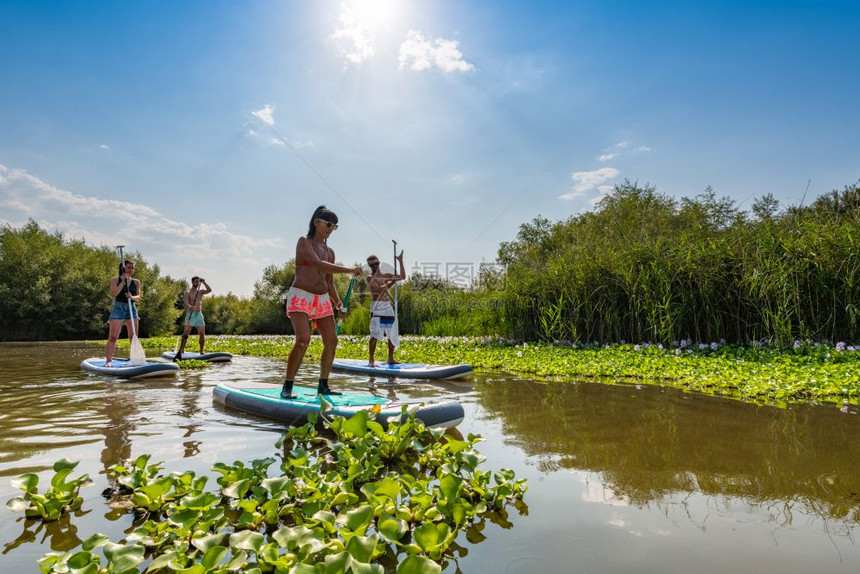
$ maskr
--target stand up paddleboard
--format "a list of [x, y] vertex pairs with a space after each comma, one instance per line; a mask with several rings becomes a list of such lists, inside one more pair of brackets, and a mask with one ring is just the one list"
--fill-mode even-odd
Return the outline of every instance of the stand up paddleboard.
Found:
[[86, 371], [100, 374], [126, 378], [148, 378], [170, 376], [175, 376], [180, 369], [178, 365], [174, 363], [148, 362], [138, 365], [132, 364], [129, 360], [114, 358], [110, 367], [105, 367], [105, 358], [87, 358], [81, 364], [81, 368]]
[[378, 376], [429, 379], [453, 379], [465, 377], [471, 374], [473, 370], [471, 366], [466, 364], [454, 365], [432, 365], [420, 363], [404, 363], [390, 364], [386, 362], [377, 362], [372, 367], [367, 360], [351, 359], [335, 359], [332, 365], [333, 370]]
[[[296, 425], [306, 424], [309, 413], [320, 412], [320, 398], [315, 389], [300, 387], [292, 388], [296, 399], [280, 399], [281, 386], [264, 383], [246, 382], [223, 382], [214, 387], [214, 400], [228, 407]], [[326, 399], [333, 407], [325, 413], [349, 417], [361, 410], [367, 410], [379, 404], [380, 411], [374, 420], [386, 427], [389, 418], [400, 419], [403, 405], [412, 406], [419, 403], [393, 400], [367, 394], [351, 393], [346, 392], [341, 395], [325, 395]], [[416, 418], [422, 420], [427, 427], [453, 427], [462, 422], [464, 415], [464, 408], [459, 402], [451, 400], [442, 400], [434, 402], [425, 402], [417, 411]]]
[[[232, 354], [224, 352], [215, 352], [202, 354], [195, 352], [183, 352], [179, 360], [196, 360], [212, 362], [226, 362], [231, 361], [233, 357]], [[176, 353], [167, 351], [162, 353], [162, 358], [173, 362]]]

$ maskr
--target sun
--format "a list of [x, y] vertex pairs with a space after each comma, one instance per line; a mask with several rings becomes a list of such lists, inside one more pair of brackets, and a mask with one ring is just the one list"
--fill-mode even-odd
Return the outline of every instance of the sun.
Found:
[[390, 30], [399, 19], [399, 15], [404, 0], [345, 0], [343, 4], [344, 11], [348, 13], [355, 22], [370, 31], [379, 32]]

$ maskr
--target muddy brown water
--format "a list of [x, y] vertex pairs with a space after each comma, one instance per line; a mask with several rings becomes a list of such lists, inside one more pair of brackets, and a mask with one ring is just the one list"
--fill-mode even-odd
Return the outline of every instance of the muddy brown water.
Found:
[[[510, 468], [530, 482], [524, 505], [486, 522], [469, 537], [459, 536], [457, 556], [444, 571], [469, 573], [770, 572], [860, 572], [860, 418], [857, 407], [807, 406], [780, 409], [644, 386], [541, 382], [480, 372], [469, 382], [402, 382], [391, 384], [362, 377], [335, 376], [331, 385], [407, 398], [452, 397], [463, 402], [467, 415], [458, 432], [483, 435], [479, 449], [487, 458], [484, 468]], [[105, 468], [147, 452], [168, 471], [192, 470], [207, 475], [212, 463], [276, 456], [275, 442], [284, 428], [281, 424], [213, 405], [211, 388], [223, 380], [280, 380], [282, 361], [245, 357], [201, 371], [183, 372], [175, 379], [129, 382], [80, 372], [81, 359], [102, 354], [102, 347], [80, 343], [0, 344], [0, 502], [18, 494], [8, 481], [23, 472], [39, 472], [43, 487], [54, 461], [64, 457], [81, 461], [72, 476], [87, 472], [97, 484], [82, 490], [85, 501], [82, 512], [51, 524], [32, 522], [0, 506], [0, 571], [38, 572], [37, 559], [45, 553], [70, 549], [96, 531], [120, 541], [131, 524], [131, 515], [111, 509], [100, 493], [108, 486]], [[303, 366], [299, 384], [314, 384], [314, 367]]]

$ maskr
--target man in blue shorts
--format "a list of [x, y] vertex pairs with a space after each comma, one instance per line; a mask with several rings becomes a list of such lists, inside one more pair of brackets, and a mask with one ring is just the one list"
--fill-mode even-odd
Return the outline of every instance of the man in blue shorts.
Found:
[[212, 290], [202, 278], [196, 276], [191, 279], [192, 286], [184, 296], [184, 302], [186, 309], [186, 313], [184, 319], [184, 328], [181, 345], [179, 351], [176, 356], [177, 361], [181, 356], [184, 351], [191, 328], [196, 328], [198, 335], [200, 355], [204, 354], [205, 334], [205, 321], [202, 312], [202, 300], [203, 296], [212, 292]]

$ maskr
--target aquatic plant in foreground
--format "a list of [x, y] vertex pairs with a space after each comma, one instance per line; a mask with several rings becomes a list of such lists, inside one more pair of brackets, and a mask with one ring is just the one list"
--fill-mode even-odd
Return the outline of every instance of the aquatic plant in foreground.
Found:
[[17, 512], [23, 511], [28, 518], [40, 518], [45, 521], [53, 521], [68, 513], [81, 507], [83, 500], [79, 495], [80, 488], [94, 484], [87, 474], [74, 479], [67, 478], [78, 464], [78, 461], [71, 461], [64, 458], [54, 463], [53, 468], [55, 473], [51, 480], [51, 485], [44, 494], [38, 492], [39, 476], [33, 473], [26, 473], [11, 481], [12, 486], [21, 489], [24, 493], [23, 497], [15, 497], [7, 502], [7, 508]]
[[463, 441], [427, 427], [412, 415], [402, 423], [393, 420], [386, 431], [363, 411], [350, 418], [335, 417], [321, 432], [312, 419], [307, 425], [291, 428], [277, 444], [283, 449], [279, 474], [268, 471], [277, 460], [271, 456], [246, 463], [217, 464], [211, 469], [218, 474], [218, 491], [206, 490], [207, 477], [196, 477], [193, 472], [163, 474], [162, 463], [150, 463], [147, 454], [110, 469], [119, 494], [136, 514], [133, 530], [119, 543], [111, 542], [106, 535], [96, 534], [84, 541], [79, 550], [45, 555], [39, 562], [43, 572], [76, 572], [97, 573], [182, 571], [199, 573], [248, 572], [323, 573], [327, 572], [380, 573], [395, 566], [397, 572], [440, 572], [457, 550], [456, 540], [460, 532], [479, 532], [485, 520], [506, 519], [506, 505], [520, 505], [527, 486], [509, 470], [490, 472], [478, 468], [485, 458], [474, 449], [481, 437], [470, 435]]

